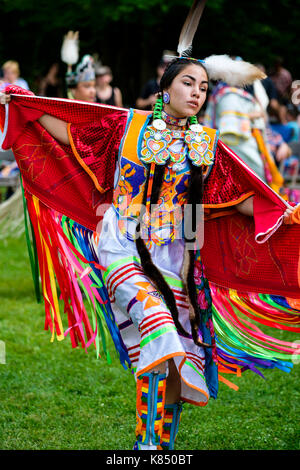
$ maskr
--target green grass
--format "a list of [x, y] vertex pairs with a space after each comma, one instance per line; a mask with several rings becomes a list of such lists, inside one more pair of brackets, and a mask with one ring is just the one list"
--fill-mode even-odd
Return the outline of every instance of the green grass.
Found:
[[[87, 355], [81, 348], [72, 349], [69, 338], [61, 342], [50, 342], [50, 333], [44, 330], [44, 315], [43, 304], [36, 304], [25, 240], [23, 236], [17, 240], [10, 239], [0, 242], [0, 340], [6, 343], [6, 364], [0, 364], [0, 449], [100, 449], [104, 450], [131, 449], [134, 441], [135, 415], [135, 383], [132, 375], [120, 366], [116, 357], [112, 353], [112, 364], [108, 365], [105, 359], [96, 359], [95, 350], [91, 347]], [[240, 386], [238, 393], [221, 383], [218, 400], [211, 400], [205, 408], [185, 405], [176, 446], [176, 450], [249, 450], [294, 450], [299, 449], [299, 389], [297, 385], [300, 369], [297, 365], [289, 374], [276, 370], [266, 371], [266, 381], [247, 371], [241, 379], [231, 376], [226, 377]]]

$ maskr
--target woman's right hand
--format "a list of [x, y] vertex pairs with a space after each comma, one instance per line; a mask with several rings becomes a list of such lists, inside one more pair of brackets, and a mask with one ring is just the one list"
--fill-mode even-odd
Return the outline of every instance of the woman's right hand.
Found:
[[10, 94], [0, 93], [0, 104], [3, 104], [4, 105], [10, 102], [11, 100], [11, 96]]

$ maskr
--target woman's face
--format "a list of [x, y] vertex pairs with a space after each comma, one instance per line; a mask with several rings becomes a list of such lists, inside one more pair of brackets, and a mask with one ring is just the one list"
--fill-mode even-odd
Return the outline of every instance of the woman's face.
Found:
[[170, 103], [164, 105], [164, 110], [171, 116], [179, 118], [192, 116], [197, 114], [200, 110], [206, 98], [208, 86], [208, 79], [205, 70], [201, 67], [194, 64], [190, 64], [185, 67], [173, 80], [169, 88], [166, 90], [170, 96]]
[[18, 74], [16, 70], [12, 67], [6, 67], [3, 73], [4, 77], [4, 80], [9, 83], [13, 83], [12, 84], [17, 80], [18, 76]]
[[77, 86], [73, 91], [73, 95], [75, 100], [81, 100], [91, 102], [95, 102], [96, 97], [96, 93], [95, 82], [93, 79], [92, 81], [80, 82]]
[[109, 85], [112, 80], [112, 75], [110, 74], [105, 74], [96, 77], [96, 84], [99, 86]]

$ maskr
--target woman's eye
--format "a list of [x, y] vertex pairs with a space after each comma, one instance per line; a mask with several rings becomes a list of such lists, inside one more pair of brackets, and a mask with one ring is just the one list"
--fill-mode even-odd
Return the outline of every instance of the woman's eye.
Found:
[[190, 82], [185, 81], [184, 84], [188, 86], [192, 85], [191, 84]]

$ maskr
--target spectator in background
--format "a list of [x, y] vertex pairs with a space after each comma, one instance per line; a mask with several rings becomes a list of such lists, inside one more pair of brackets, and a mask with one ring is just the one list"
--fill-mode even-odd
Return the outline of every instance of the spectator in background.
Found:
[[291, 74], [287, 69], [283, 67], [283, 60], [281, 57], [277, 57], [274, 64], [274, 69], [270, 75], [271, 80], [274, 84], [278, 94], [278, 98], [280, 106], [279, 113], [281, 123], [286, 123], [286, 107], [290, 100], [291, 87], [292, 83], [292, 78]]
[[280, 162], [287, 159], [291, 156], [292, 152], [290, 147], [289, 146], [284, 140], [281, 134], [275, 131], [271, 126], [267, 126], [266, 129], [266, 134], [268, 145], [278, 167]]
[[24, 89], [29, 90], [29, 86], [27, 82], [27, 81], [20, 77], [20, 72], [19, 63], [15, 61], [12, 60], [8, 60], [10, 61], [5, 62], [2, 67], [3, 73], [3, 81], [8, 84], [12, 84], [20, 87]]
[[[152, 108], [155, 103], [157, 98], [156, 94], [157, 94], [159, 90], [159, 86], [161, 78], [167, 66], [172, 59], [168, 59], [167, 52], [170, 51], [165, 51], [164, 55], [158, 64], [156, 70], [156, 78], [153, 78], [146, 82], [141, 91], [140, 95], [136, 101], [136, 107], [140, 109], [148, 110], [152, 110]], [[175, 54], [170, 52], [170, 55]]]
[[63, 97], [61, 78], [59, 76], [59, 64], [54, 62], [49, 69], [45, 77], [41, 80], [38, 93], [40, 96], [53, 97]]
[[111, 71], [110, 67], [106, 66], [97, 66], [96, 69], [96, 102], [115, 106], [119, 107], [123, 107], [122, 94], [119, 88], [110, 86], [113, 79], [112, 71]]
[[286, 117], [287, 122], [286, 125], [287, 127], [292, 129], [291, 137], [290, 138], [289, 142], [293, 142], [294, 141], [299, 142], [300, 136], [300, 131], [298, 119], [299, 115], [299, 112], [296, 106], [295, 106], [291, 103], [290, 102], [287, 106]]

